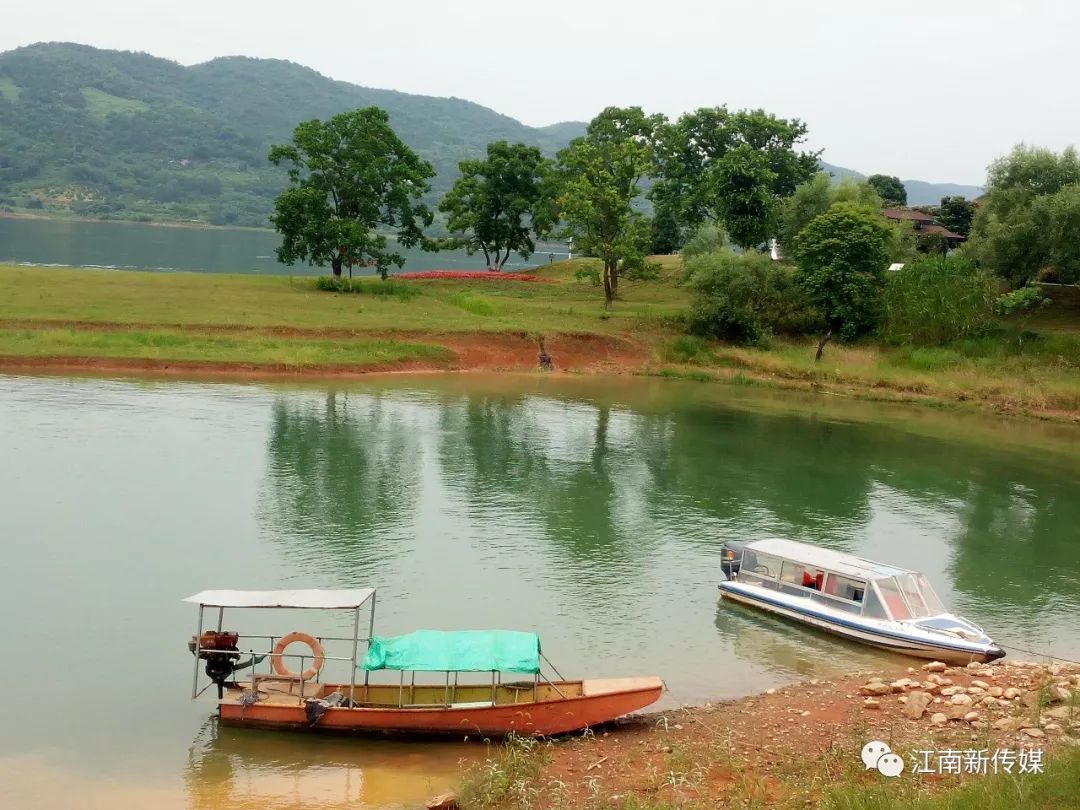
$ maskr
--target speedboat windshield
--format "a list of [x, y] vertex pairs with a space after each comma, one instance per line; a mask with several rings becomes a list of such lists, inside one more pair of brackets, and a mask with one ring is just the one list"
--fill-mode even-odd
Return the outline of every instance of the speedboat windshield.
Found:
[[878, 580], [876, 583], [893, 618], [897, 620], [916, 619], [939, 615], [945, 612], [944, 606], [922, 574], [904, 573], [894, 577]]

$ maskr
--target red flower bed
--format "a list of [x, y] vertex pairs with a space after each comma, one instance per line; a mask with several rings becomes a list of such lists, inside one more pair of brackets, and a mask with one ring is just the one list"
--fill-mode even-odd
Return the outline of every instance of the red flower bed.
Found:
[[433, 279], [456, 280], [469, 279], [492, 280], [510, 280], [530, 282], [547, 282], [551, 280], [532, 274], [494, 272], [490, 271], [468, 271], [434, 270], [432, 271], [408, 272], [398, 274], [394, 277], [401, 279]]

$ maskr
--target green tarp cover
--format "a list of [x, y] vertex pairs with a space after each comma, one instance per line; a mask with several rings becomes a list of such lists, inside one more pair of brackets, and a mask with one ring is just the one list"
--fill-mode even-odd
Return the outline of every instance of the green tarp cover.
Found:
[[512, 631], [442, 631], [420, 630], [407, 635], [392, 637], [373, 637], [362, 665], [364, 670], [455, 671], [502, 671], [528, 673], [538, 673], [540, 669], [540, 641], [535, 633]]

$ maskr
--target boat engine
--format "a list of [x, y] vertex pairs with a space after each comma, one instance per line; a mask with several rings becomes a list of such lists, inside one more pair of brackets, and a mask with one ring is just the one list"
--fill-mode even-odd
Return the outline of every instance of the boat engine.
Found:
[[727, 541], [722, 545], [721, 552], [721, 567], [722, 571], [728, 580], [734, 579], [743, 564], [745, 551], [745, 541]]
[[206, 674], [218, 687], [220, 696], [222, 687], [233, 674], [240, 656], [238, 648], [239, 634], [235, 632], [207, 630], [198, 638], [193, 636], [188, 644], [189, 650], [192, 654], [197, 654], [200, 659], [206, 661], [205, 670]]

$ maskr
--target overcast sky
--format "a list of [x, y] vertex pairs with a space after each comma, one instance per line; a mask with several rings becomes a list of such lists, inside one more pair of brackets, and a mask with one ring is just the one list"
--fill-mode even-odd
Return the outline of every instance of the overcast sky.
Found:
[[937, 3], [902, 0], [662, 0], [549, 0], [540, 4], [497, 0], [357, 2], [252, 0], [191, 0], [179, 4], [126, 0], [43, 0], [10, 4], [0, 17], [0, 51], [39, 41], [73, 41], [101, 47], [144, 51], [188, 64], [233, 54], [290, 59], [335, 78], [368, 86], [473, 100], [532, 125], [590, 118], [606, 105], [636, 105], [672, 116], [700, 106], [761, 107], [780, 116], [801, 118], [808, 124], [813, 148], [825, 148], [824, 160], [866, 173], [898, 174], [902, 179], [982, 183], [987, 163], [1021, 140], [1057, 149], [1080, 140], [1080, 1], [1070, 0], [946, 0]]

